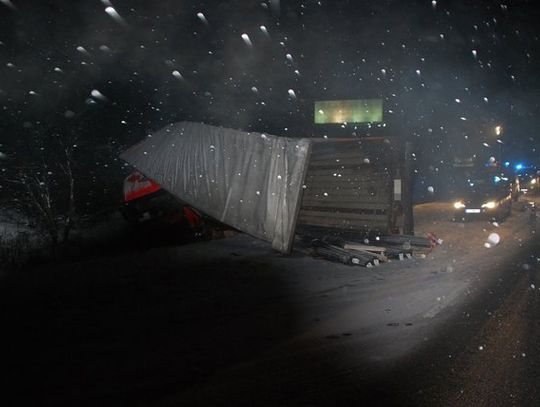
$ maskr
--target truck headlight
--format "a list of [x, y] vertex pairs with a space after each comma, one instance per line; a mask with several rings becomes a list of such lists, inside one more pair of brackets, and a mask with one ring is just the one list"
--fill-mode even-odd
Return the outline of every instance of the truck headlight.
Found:
[[458, 201], [456, 202], [455, 202], [453, 206], [454, 206], [455, 209], [461, 209], [465, 207], [465, 205], [462, 201]]
[[497, 202], [493, 201], [489, 201], [482, 205], [482, 208], [492, 209], [496, 207], [497, 206]]

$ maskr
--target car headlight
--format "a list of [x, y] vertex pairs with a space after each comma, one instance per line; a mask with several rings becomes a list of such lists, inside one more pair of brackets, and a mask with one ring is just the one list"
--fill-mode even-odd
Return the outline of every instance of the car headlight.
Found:
[[493, 201], [490, 201], [482, 205], [482, 208], [492, 209], [496, 207], [497, 206], [497, 202]]
[[537, 180], [536, 179], [532, 179], [531, 182], [531, 184], [534, 184], [532, 185], [536, 184]]
[[461, 209], [465, 207], [465, 205], [462, 201], [458, 201], [454, 203], [454, 208], [457, 209]]

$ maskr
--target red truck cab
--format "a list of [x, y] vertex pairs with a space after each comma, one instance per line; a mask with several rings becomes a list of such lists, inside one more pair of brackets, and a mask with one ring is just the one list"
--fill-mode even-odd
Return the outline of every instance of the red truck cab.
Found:
[[167, 224], [184, 223], [195, 232], [199, 231], [202, 227], [201, 216], [198, 212], [165, 190], [157, 183], [140, 172], [136, 171], [125, 178], [123, 186], [123, 204], [121, 209], [121, 213], [127, 221], [133, 224], [138, 224], [148, 221], [158, 221]]

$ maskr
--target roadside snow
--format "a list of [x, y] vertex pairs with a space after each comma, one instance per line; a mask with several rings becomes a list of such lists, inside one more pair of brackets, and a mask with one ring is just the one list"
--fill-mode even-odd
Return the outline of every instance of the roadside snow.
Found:
[[5, 209], [0, 210], [0, 242], [7, 242], [11, 241], [16, 238], [22, 234], [26, 234], [33, 235], [34, 231], [29, 225], [28, 219], [23, 216], [23, 215], [16, 211]]

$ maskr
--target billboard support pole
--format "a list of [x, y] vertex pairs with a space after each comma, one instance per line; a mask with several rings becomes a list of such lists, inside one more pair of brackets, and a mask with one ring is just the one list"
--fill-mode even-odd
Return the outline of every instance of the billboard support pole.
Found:
[[404, 217], [403, 222], [403, 233], [409, 235], [414, 235], [414, 223], [413, 208], [412, 189], [413, 191], [412, 178], [413, 173], [412, 166], [412, 143], [408, 141], [405, 144], [404, 152], [403, 171], [402, 178], [403, 182], [402, 199], [403, 213]]

